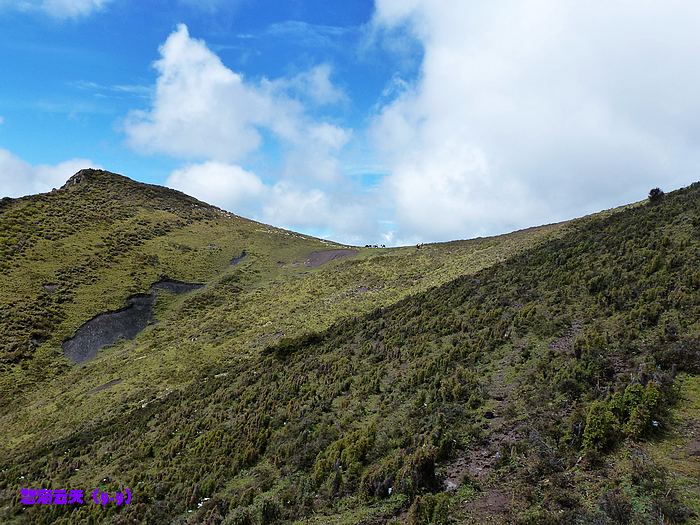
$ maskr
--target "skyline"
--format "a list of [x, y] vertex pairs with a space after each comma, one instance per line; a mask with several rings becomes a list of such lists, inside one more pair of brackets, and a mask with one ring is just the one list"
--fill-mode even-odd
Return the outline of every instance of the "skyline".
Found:
[[694, 64], [700, 6], [680, 0], [662, 6], [618, 1], [600, 7], [550, 1], [515, 1], [486, 6], [473, 3], [385, 0], [328, 5], [319, 1], [207, 3], [173, 0], [144, 5], [128, 0], [59, 0], [0, 2], [0, 64], [0, 197], [52, 190], [81, 168], [99, 167], [145, 182], [169, 186], [243, 216], [282, 227], [351, 244], [406, 244], [483, 236], [563, 220], [643, 199], [651, 186], [672, 189], [698, 180], [700, 125], [700, 74]]

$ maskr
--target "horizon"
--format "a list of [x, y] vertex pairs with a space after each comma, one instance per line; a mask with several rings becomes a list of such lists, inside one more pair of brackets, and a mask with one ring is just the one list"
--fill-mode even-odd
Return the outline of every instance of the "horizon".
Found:
[[[444, 244], [500, 237], [519, 232], [573, 221], [598, 214], [642, 203], [648, 201], [648, 195], [641, 199], [632, 201], [615, 206], [594, 211], [590, 213], [552, 222], [526, 225], [516, 229], [488, 235], [448, 239], [437, 241], [426, 241], [408, 244], [399, 244], [379, 245], [375, 242], [364, 242], [360, 244], [345, 243], [329, 237], [321, 237], [269, 223], [262, 223], [253, 218], [241, 215], [211, 203], [197, 199], [205, 204], [233, 214], [245, 219], [275, 228], [291, 231], [292, 233], [299, 234], [340, 245], [358, 248], [366, 247], [399, 248], [410, 248], [413, 244], [428, 245]], [[20, 199], [42, 194], [47, 194], [61, 189], [74, 177], [83, 171], [100, 171], [126, 178], [135, 183], [151, 185], [179, 192], [191, 197], [195, 197], [175, 188], [160, 184], [138, 181], [124, 174], [115, 172], [102, 168], [82, 168], [67, 178], [62, 185], [53, 188], [45, 192], [20, 196], [12, 199]], [[671, 188], [661, 191], [665, 193], [683, 189], [699, 181], [695, 181], [686, 186]]]
[[166, 186], [255, 221], [346, 244], [409, 245], [489, 236], [571, 219], [644, 199], [650, 188], [675, 189], [696, 181], [700, 158], [697, 151], [700, 80], [692, 52], [700, 42], [695, 28], [700, 20], [700, 6], [684, 0], [666, 6], [611, 3], [604, 9], [545, 1], [513, 1], [504, 7], [381, 0], [330, 6], [317, 0], [280, 5], [172, 0], [153, 6], [126, 0], [30, 1], [19, 4], [0, 1], [0, 51], [9, 81], [0, 86], [0, 198], [39, 193], [61, 185], [77, 170], [89, 166], [123, 174], [136, 181]]

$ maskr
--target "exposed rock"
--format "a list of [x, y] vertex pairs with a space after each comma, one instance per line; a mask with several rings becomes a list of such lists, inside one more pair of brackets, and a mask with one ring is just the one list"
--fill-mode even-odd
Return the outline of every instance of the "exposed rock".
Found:
[[82, 169], [69, 178], [66, 182], [60, 189], [65, 189], [75, 185], [81, 184], [88, 180], [92, 176], [97, 172], [102, 170], [86, 169]]
[[248, 251], [244, 250], [240, 253], [240, 255], [233, 257], [230, 262], [231, 265], [234, 266], [238, 264], [247, 257], [247, 252]]
[[76, 332], [74, 336], [63, 343], [64, 355], [77, 364], [93, 359], [101, 348], [111, 345], [122, 339], [130, 340], [134, 338], [152, 321], [157, 292], [163, 290], [178, 294], [184, 293], [203, 287], [198, 283], [188, 283], [174, 280], [162, 279], [151, 286], [149, 294], [141, 294], [130, 297], [127, 301], [129, 305], [119, 310], [100, 314], [83, 324]]
[[87, 392], [89, 394], [93, 394], [110, 388], [114, 386], [123, 382], [123, 380], [121, 379], [116, 379], [107, 382], [99, 386], [92, 389]]

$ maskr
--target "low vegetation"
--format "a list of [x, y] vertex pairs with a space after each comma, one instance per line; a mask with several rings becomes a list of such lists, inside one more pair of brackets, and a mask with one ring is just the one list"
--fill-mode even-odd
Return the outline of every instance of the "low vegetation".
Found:
[[[115, 346], [88, 366], [59, 373], [36, 396], [28, 395], [25, 413], [6, 409], [6, 452], [0, 461], [0, 490], [15, 500], [0, 508], [0, 518], [7, 522], [70, 523], [107, 518], [117, 523], [143, 522], [160, 523], [261, 524], [281, 522], [326, 523], [685, 523], [697, 513], [696, 479], [679, 477], [682, 464], [663, 459], [668, 442], [687, 444], [696, 415], [696, 375], [700, 369], [700, 184], [664, 195], [662, 202], [645, 204], [561, 226], [499, 238], [395, 250], [364, 250], [356, 257], [308, 273], [291, 258], [268, 266], [247, 246], [237, 246], [226, 258], [245, 249], [252, 255], [238, 265], [213, 272], [205, 289], [161, 303], [158, 322], [133, 342]], [[136, 498], [129, 507], [22, 508], [15, 499], [19, 486], [131, 488]], [[124, 382], [86, 397], [86, 390], [116, 378]], [[172, 376], [167, 379], [159, 372], [158, 363]]]

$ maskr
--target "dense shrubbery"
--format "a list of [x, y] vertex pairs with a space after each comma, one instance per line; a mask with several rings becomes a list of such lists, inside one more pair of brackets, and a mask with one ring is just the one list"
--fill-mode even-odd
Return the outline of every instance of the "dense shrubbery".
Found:
[[638, 383], [628, 385], [622, 393], [618, 392], [605, 401], [596, 401], [591, 404], [586, 415], [585, 428], [583, 435], [583, 448], [598, 451], [607, 450], [619, 442], [622, 437], [639, 438], [649, 434], [662, 424], [657, 420], [661, 417], [660, 411], [662, 403], [662, 392], [659, 386], [651, 380], [645, 387]]
[[[1, 464], [0, 488], [8, 488], [19, 476], [68, 484], [76, 474], [64, 463], [69, 449], [94, 472], [113, 471], [144, 503], [122, 510], [121, 519], [156, 522], [265, 523], [381, 505], [400, 493], [408, 503], [403, 509], [413, 523], [445, 523], [462, 511], [460, 497], [442, 492], [441, 468], [490, 444], [499, 449], [499, 460], [488, 466], [494, 476], [519, 488], [523, 523], [605, 522], [626, 514], [647, 522], [655, 511], [680, 518], [685, 512], [661, 478], [669, 509], [661, 510], [661, 484], [644, 493], [645, 474], [633, 479], [609, 479], [619, 486], [578, 490], [567, 476], [583, 455], [594, 457], [622, 443], [625, 438], [640, 439], [653, 431], [672, 395], [671, 380], [676, 369], [694, 370], [700, 326], [698, 185], [666, 196], [661, 206], [639, 206], [602, 219], [584, 221], [565, 236], [474, 275], [464, 277], [366, 316], [337, 323], [325, 332], [282, 341], [265, 353], [205, 369], [189, 387], [39, 450], [31, 449]], [[487, 424], [484, 410], [499, 410], [500, 426]], [[39, 523], [47, 519], [37, 509], [26, 514]], [[586, 468], [597, 468], [595, 461], [583, 462]], [[82, 509], [70, 519], [85, 518]]]

